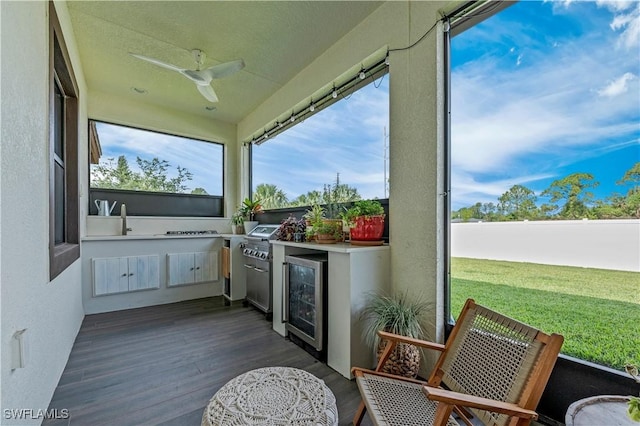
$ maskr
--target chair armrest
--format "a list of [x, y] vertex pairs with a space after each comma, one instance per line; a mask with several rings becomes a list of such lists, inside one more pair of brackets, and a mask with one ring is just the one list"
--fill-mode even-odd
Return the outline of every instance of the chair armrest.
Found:
[[539, 417], [536, 412], [531, 410], [525, 409], [515, 404], [506, 402], [498, 401], [486, 398], [469, 395], [438, 388], [427, 386], [423, 386], [423, 391], [430, 400], [442, 402], [446, 404], [461, 406], [485, 410], [522, 418], [535, 420]]
[[391, 333], [383, 331], [378, 331], [379, 338], [386, 340], [393, 341], [397, 343], [406, 343], [420, 347], [424, 348], [437, 350], [441, 352], [445, 350], [445, 345], [433, 342], [412, 338]]

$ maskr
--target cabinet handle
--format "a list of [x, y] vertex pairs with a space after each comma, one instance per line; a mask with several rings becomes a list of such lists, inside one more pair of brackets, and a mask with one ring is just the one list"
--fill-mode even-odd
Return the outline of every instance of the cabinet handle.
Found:
[[253, 266], [248, 264], [243, 264], [244, 267], [249, 269], [253, 269]]
[[194, 269], [199, 270], [200, 270], [200, 267], [197, 267]]
[[192, 267], [189, 269], [192, 271], [195, 269]]
[[129, 276], [133, 276], [135, 274], [133, 273], [129, 273]]
[[126, 277], [127, 275], [127, 273], [123, 273], [122, 276], [122, 277]]
[[264, 269], [258, 268], [259, 267], [254, 267], [253, 269], [258, 272], [268, 272]]

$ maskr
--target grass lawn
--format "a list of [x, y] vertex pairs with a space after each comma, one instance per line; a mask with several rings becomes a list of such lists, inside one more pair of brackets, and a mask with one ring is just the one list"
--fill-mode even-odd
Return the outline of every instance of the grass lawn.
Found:
[[478, 303], [549, 333], [559, 333], [565, 337], [562, 353], [571, 356], [622, 370], [626, 363], [640, 364], [640, 273], [597, 269], [462, 258], [452, 258], [451, 296], [452, 314], [457, 316], [467, 298], [472, 298]]

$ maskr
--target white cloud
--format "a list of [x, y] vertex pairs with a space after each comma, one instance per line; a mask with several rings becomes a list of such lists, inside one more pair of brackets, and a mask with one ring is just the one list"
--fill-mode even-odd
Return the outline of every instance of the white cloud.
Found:
[[634, 74], [627, 72], [617, 79], [611, 82], [603, 88], [596, 92], [601, 96], [612, 97], [620, 95], [628, 91], [628, 84], [626, 84], [636, 78]]
[[597, 4], [606, 8], [616, 13], [609, 27], [615, 31], [621, 31], [618, 42], [618, 46], [627, 49], [637, 49], [640, 45], [640, 3], [636, 2], [621, 2], [611, 1], [603, 2], [601, 1]]
[[602, 7], [606, 8], [612, 12], [617, 12], [624, 11], [631, 8], [638, 3], [634, 0], [627, 1], [621, 0], [596, 0], [596, 4], [598, 7]]

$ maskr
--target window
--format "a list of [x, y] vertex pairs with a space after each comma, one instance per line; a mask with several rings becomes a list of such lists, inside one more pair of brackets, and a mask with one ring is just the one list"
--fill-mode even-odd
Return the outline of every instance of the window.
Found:
[[316, 203], [325, 204], [332, 199], [330, 193], [340, 194], [336, 202], [352, 201], [359, 199], [388, 198], [389, 184], [388, 180], [389, 84], [388, 75], [383, 74], [373, 81], [302, 121], [284, 132], [261, 144], [252, 146], [252, 190], [254, 197], [260, 199], [265, 208], [306, 206]]
[[78, 90], [59, 22], [52, 2], [50, 2], [49, 44], [50, 58], [50, 141], [50, 230], [49, 241], [50, 263], [50, 280], [57, 276], [79, 257], [78, 184]]
[[114, 212], [118, 212], [122, 203], [127, 204], [127, 213], [131, 215], [158, 216], [223, 216], [223, 145], [215, 143], [91, 120], [89, 129], [91, 150], [90, 181], [91, 193], [89, 209], [91, 214], [98, 214], [93, 199], [105, 199], [118, 205]]
[[640, 10], [638, 3], [556, 2], [519, 2], [451, 39], [451, 219], [450, 314], [456, 315], [467, 297], [550, 332], [564, 334], [563, 354], [621, 370], [625, 363], [639, 363], [637, 326], [640, 320], [640, 301], [635, 293], [640, 277], [638, 245], [638, 177], [640, 172], [639, 127], [640, 116], [638, 38], [634, 36]]

